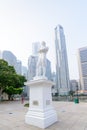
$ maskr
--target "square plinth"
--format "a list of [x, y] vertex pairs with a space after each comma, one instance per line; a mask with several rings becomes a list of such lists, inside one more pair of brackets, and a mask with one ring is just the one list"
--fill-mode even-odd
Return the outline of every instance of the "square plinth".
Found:
[[53, 107], [52, 104], [51, 88], [51, 87], [54, 83], [53, 82], [46, 79], [36, 79], [38, 80], [33, 80], [29, 82], [25, 83], [28, 84], [26, 85], [30, 87], [30, 96], [29, 105], [29, 109], [26, 115], [25, 116], [25, 121], [27, 124], [36, 126], [41, 128], [45, 128], [51, 125], [56, 122], [57, 122], [57, 116], [56, 112]]

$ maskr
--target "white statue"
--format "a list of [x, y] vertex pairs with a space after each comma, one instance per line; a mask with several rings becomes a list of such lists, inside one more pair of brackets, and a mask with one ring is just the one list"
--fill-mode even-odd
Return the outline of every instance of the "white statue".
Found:
[[48, 47], [46, 47], [46, 43], [44, 42], [42, 42], [41, 45], [39, 52], [38, 63], [37, 61], [36, 72], [36, 76], [39, 77], [37, 76], [41, 76], [45, 77], [46, 71], [46, 54], [48, 50]]

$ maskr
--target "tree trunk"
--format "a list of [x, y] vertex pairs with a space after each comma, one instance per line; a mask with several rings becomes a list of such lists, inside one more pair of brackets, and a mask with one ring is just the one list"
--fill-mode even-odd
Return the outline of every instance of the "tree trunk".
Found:
[[8, 95], [8, 99], [10, 102], [11, 98], [11, 95]]

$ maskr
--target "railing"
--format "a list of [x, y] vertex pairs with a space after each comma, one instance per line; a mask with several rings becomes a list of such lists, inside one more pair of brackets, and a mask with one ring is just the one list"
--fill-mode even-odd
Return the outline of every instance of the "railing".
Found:
[[[76, 94], [75, 96], [67, 96], [63, 95], [65, 96], [53, 96], [52, 99], [54, 101], [75, 101], [73, 100], [77, 98]], [[80, 102], [87, 102], [87, 95], [78, 95], [78, 98]]]

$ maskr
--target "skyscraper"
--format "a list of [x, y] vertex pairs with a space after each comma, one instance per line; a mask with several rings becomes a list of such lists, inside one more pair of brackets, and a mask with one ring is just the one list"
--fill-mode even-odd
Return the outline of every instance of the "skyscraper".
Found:
[[58, 93], [61, 95], [67, 95], [70, 88], [68, 87], [70, 87], [69, 82], [69, 73], [68, 66], [67, 55], [66, 46], [65, 37], [63, 29], [64, 28], [60, 25], [58, 25], [55, 29], [55, 42], [56, 56], [56, 86], [58, 90]]
[[81, 91], [82, 89], [84, 93], [86, 89], [87, 91], [87, 47], [82, 47], [84, 48], [80, 48], [78, 51], [78, 59], [79, 71], [79, 75], [80, 79]]
[[16, 56], [10, 51], [4, 50], [2, 54], [2, 59], [3, 59], [8, 62], [8, 64], [14, 67], [16, 72], [18, 73], [16, 74], [22, 74], [21, 67], [22, 69], [22, 65], [21, 61], [17, 60]]
[[32, 55], [34, 56], [38, 56], [38, 51], [40, 48], [40, 42], [33, 42], [32, 45]]
[[28, 59], [28, 80], [32, 80], [33, 78], [34, 76], [35, 78], [36, 72], [36, 65], [38, 56], [37, 58], [37, 56], [33, 56], [31, 55]]
[[25, 76], [26, 79], [28, 79], [28, 75], [27, 68], [26, 66], [22, 66], [22, 75]]
[[14, 66], [15, 70], [16, 68], [16, 63], [17, 59], [15, 55], [10, 51], [4, 50], [2, 54], [2, 58], [6, 61], [7, 61], [9, 65]]
[[22, 62], [19, 60], [17, 60], [16, 63], [16, 67], [15, 67], [17, 74], [22, 75]]

